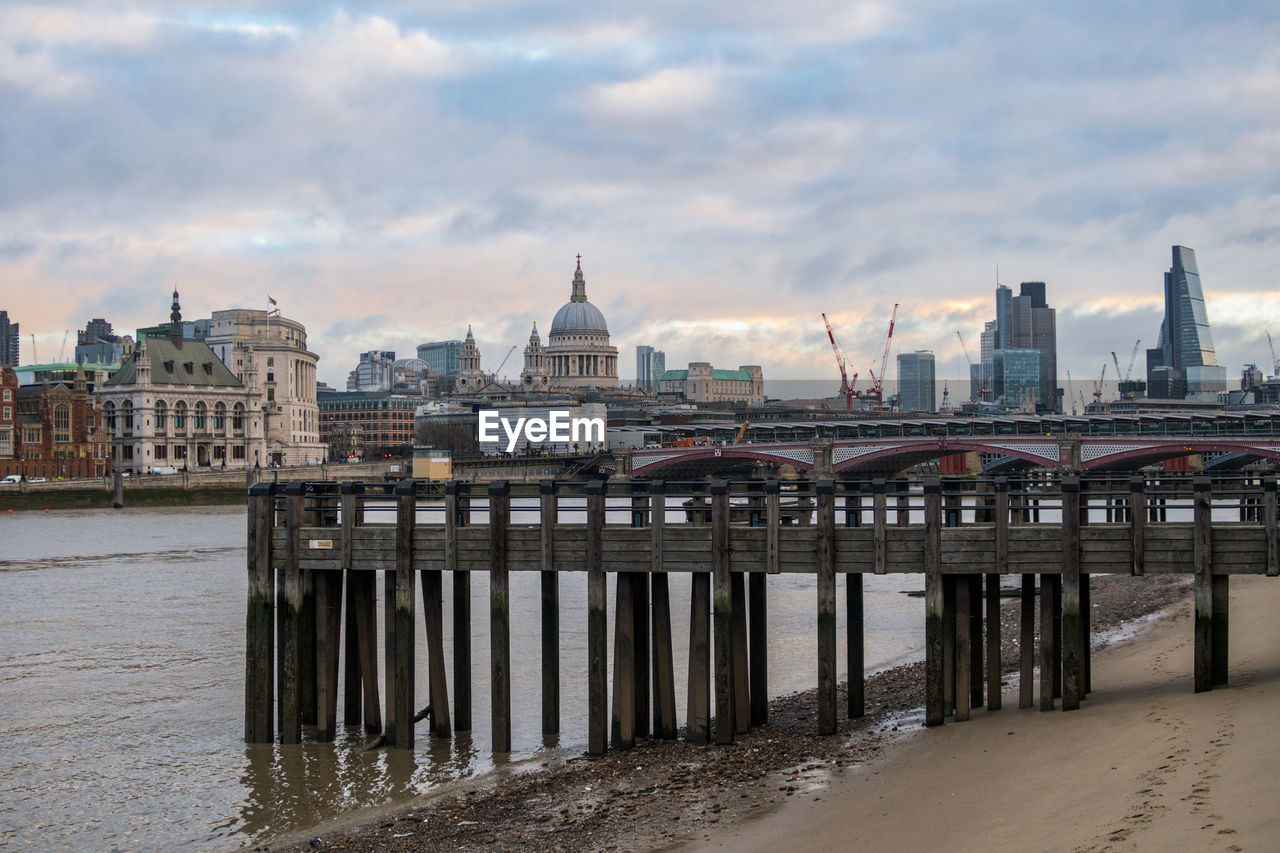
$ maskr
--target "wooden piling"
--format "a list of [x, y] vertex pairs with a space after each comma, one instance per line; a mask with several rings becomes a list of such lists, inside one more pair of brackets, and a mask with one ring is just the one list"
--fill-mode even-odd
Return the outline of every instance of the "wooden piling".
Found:
[[1083, 697], [1083, 630], [1081, 622], [1080, 579], [1080, 520], [1081, 502], [1079, 477], [1075, 475], [1064, 475], [1061, 482], [1062, 496], [1062, 614], [1061, 629], [1063, 681], [1063, 711], [1077, 710]]
[[586, 483], [587, 506], [587, 533], [585, 554], [587, 563], [588, 651], [588, 753], [595, 755], [603, 754], [607, 747], [608, 726], [607, 659], [607, 591], [603, 560], [603, 533], [605, 522], [605, 483], [599, 480], [593, 480]]
[[559, 615], [559, 575], [555, 563], [554, 539], [557, 523], [558, 511], [555, 480], [541, 480], [539, 485], [540, 509], [541, 675], [542, 719], [542, 734], [547, 735], [559, 734], [560, 730]]
[[781, 520], [780, 495], [780, 484], [776, 478], [771, 478], [765, 483], [766, 503], [766, 571], [770, 574], [776, 574], [780, 572], [780, 564], [779, 543]]
[[1211, 508], [1211, 485], [1208, 476], [1196, 476], [1193, 482], [1193, 557], [1194, 579], [1194, 692], [1210, 691], [1213, 686], [1213, 669], [1214, 657], [1212, 551]]
[[751, 697], [748, 652], [748, 623], [746, 585], [746, 578], [744, 572], [733, 572], [731, 566], [730, 579], [732, 604], [731, 619], [732, 625], [734, 706], [735, 710], [735, 731], [740, 734], [748, 731], [751, 726]]
[[846, 617], [848, 680], [848, 705], [847, 712], [850, 719], [860, 718], [865, 715], [865, 639], [863, 573], [850, 573], [846, 574]]
[[766, 725], [768, 716], [768, 660], [766, 578], [766, 574], [752, 571], [748, 580], [749, 641], [750, 685], [750, 726]]
[[1055, 599], [1060, 583], [1060, 576], [1042, 572], [1040, 579], [1040, 710], [1045, 711], [1053, 710], [1056, 691], [1055, 684], [1057, 665], [1058, 624], [1055, 615]]
[[967, 721], [970, 717], [972, 660], [971, 649], [971, 623], [970, 613], [971, 601], [971, 587], [967, 577], [952, 577], [955, 588], [955, 660], [954, 717], [956, 721]]
[[1278, 508], [1277, 503], [1277, 475], [1271, 474], [1263, 478], [1263, 523], [1265, 527], [1266, 548], [1265, 566], [1266, 576], [1271, 577], [1280, 576], [1280, 556], [1278, 556], [1277, 537]]
[[873, 571], [877, 574], [885, 574], [887, 570], [887, 506], [886, 491], [887, 485], [885, 479], [875, 479], [872, 484], [873, 492]]
[[621, 572], [616, 574], [615, 601], [613, 691], [613, 707], [611, 719], [611, 742], [615, 747], [629, 749], [634, 746], [636, 717], [635, 712], [635, 671], [637, 666], [634, 629], [635, 625], [633, 573]]
[[837, 689], [836, 664], [837, 624], [836, 626], [834, 483], [829, 479], [821, 479], [816, 484], [817, 516], [817, 547], [816, 554], [818, 682], [818, 733], [823, 736], [835, 733], [837, 726]]
[[1008, 481], [1006, 477], [996, 477], [993, 484], [992, 509], [995, 539], [995, 553], [993, 571], [986, 576], [986, 600], [987, 704], [989, 711], [1002, 709], [1002, 681], [1003, 675], [1001, 655], [1002, 641], [1001, 614], [1001, 584], [1003, 576], [1008, 573], [1009, 505]]
[[666, 522], [666, 503], [665, 486], [662, 481], [652, 481], [649, 485], [651, 497], [650, 523], [651, 531], [650, 583], [652, 604], [651, 610], [653, 702], [653, 728], [655, 738], [671, 740], [678, 736], [674, 680], [674, 662], [669, 584], [662, 561], [663, 551], [662, 544]]
[[445, 570], [452, 573], [454, 680], [454, 726], [456, 731], [472, 731], [471, 634], [472, 630], [470, 580], [470, 572], [458, 569], [458, 527], [470, 525], [471, 515], [470, 484], [451, 481], [445, 484]]
[[339, 652], [341, 636], [342, 592], [342, 572], [333, 570], [312, 571], [315, 590], [316, 640], [316, 741], [329, 743], [335, 739], [336, 733]]
[[443, 641], [443, 595], [442, 570], [422, 570], [420, 574], [427, 645], [429, 702], [433, 710], [431, 718], [431, 733], [437, 737], [449, 737], [451, 731], [448, 688], [446, 676], [446, 664]]
[[416, 526], [416, 481], [402, 480], [396, 484], [395, 491], [397, 512], [396, 529], [396, 567], [394, 575], [394, 634], [387, 646], [395, 649], [391, 666], [394, 671], [392, 690], [388, 705], [394, 708], [394, 714], [388, 714], [394, 729], [386, 737], [387, 745], [410, 750], [414, 747], [416, 622], [415, 611], [415, 580], [413, 572], [414, 549], [414, 533]]
[[359, 726], [362, 722], [362, 690], [363, 686], [355, 604], [354, 586], [358, 583], [354, 569], [354, 528], [359, 526], [356, 520], [357, 510], [356, 486], [361, 484], [343, 483], [340, 490], [342, 567], [345, 589], [344, 605], [345, 641], [343, 658], [344, 672], [343, 722], [345, 726]]
[[253, 485], [249, 492], [247, 546], [248, 592], [246, 623], [245, 733], [247, 743], [271, 743], [274, 738], [274, 649], [273, 598], [275, 594], [271, 553], [274, 507], [274, 484], [262, 483]]
[[733, 677], [732, 610], [733, 606], [729, 560], [729, 510], [727, 481], [715, 480], [710, 485], [712, 530], [711, 541], [713, 587], [714, 643], [715, 721], [715, 743], [728, 744], [733, 743], [736, 726]]
[[488, 485], [489, 515], [490, 589], [491, 730], [494, 753], [510, 753], [511, 747], [510, 616], [506, 537], [510, 514], [510, 491], [507, 481], [494, 481]]
[[[637, 738], [649, 737], [650, 731], [650, 695], [649, 672], [650, 640], [649, 571], [632, 573], [633, 599], [634, 661], [633, 671], [635, 702], [635, 733]], [[633, 482], [631, 486], [632, 494], [632, 525], [637, 528], [649, 527], [650, 499], [647, 484]]]
[[1147, 478], [1139, 474], [1129, 478], [1129, 555], [1130, 565], [1129, 574], [1138, 575], [1143, 574], [1146, 569], [1147, 531]]
[[960, 580], [969, 584], [970, 656], [970, 708], [983, 707], [984, 699], [985, 672], [983, 664], [984, 647], [983, 638], [983, 618], [982, 609], [983, 599], [982, 586], [983, 576], [979, 574], [972, 574]]
[[302, 523], [304, 497], [302, 484], [287, 484], [285, 488], [285, 523], [286, 545], [285, 560], [277, 587], [277, 610], [279, 700], [279, 728], [281, 744], [300, 744], [302, 722], [300, 680], [300, 664], [302, 592], [300, 565], [300, 530]]
[[924, 533], [925, 604], [926, 702], [925, 725], [930, 726], [943, 724], [945, 718], [943, 656], [943, 589], [941, 569], [941, 485], [938, 479], [929, 479], [924, 482]]

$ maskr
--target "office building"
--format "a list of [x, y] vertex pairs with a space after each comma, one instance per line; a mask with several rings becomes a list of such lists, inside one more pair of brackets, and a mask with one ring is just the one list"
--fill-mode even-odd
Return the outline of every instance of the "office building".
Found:
[[349, 373], [346, 387], [347, 391], [390, 391], [394, 381], [394, 366], [396, 359], [396, 353], [392, 351], [371, 351], [360, 354], [357, 366]]
[[899, 406], [901, 412], [927, 412], [931, 413], [936, 411], [935, 391], [935, 361], [933, 351], [919, 350], [911, 353], [901, 353], [897, 355]]
[[996, 401], [1010, 409], [1035, 411], [1039, 401], [1043, 399], [1040, 378], [1043, 374], [1040, 362], [1041, 351], [1031, 348], [1006, 348], [993, 351], [993, 395]]
[[[986, 324], [981, 339], [981, 366], [975, 365], [970, 378], [972, 396], [976, 399], [1001, 397], [993, 353], [1006, 349], [1032, 349], [1038, 351], [1035, 409], [1042, 412], [1062, 412], [1062, 393], [1057, 387], [1056, 339], [1056, 310], [1047, 305], [1045, 282], [1022, 282], [1017, 297], [1008, 286], [998, 285], [996, 295], [997, 315], [995, 320]], [[983, 382], [990, 382], [991, 397], [982, 392]], [[1017, 400], [1011, 405], [1026, 406], [1025, 401]]]
[[20, 354], [19, 335], [20, 327], [18, 323], [10, 321], [7, 311], [0, 310], [0, 367], [6, 366], [15, 367], [19, 365]]
[[762, 406], [764, 402], [762, 370], [759, 365], [744, 365], [735, 370], [716, 369], [708, 362], [692, 362], [686, 370], [666, 370], [658, 380], [658, 392], [680, 394], [689, 402], [725, 402], [748, 406]]
[[636, 346], [636, 384], [639, 389], [652, 393], [656, 390], [658, 380], [665, 372], [665, 352], [646, 345]]
[[460, 354], [463, 344], [462, 340], [447, 340], [424, 343], [417, 347], [417, 357], [425, 362], [435, 376], [442, 378], [451, 378], [457, 375], [460, 369]]
[[1165, 314], [1161, 325], [1157, 346], [1147, 350], [1147, 371], [1148, 395], [1154, 398], [1215, 400], [1226, 391], [1226, 370], [1217, 363], [1195, 252], [1185, 246], [1172, 246], [1172, 267], [1164, 275]]

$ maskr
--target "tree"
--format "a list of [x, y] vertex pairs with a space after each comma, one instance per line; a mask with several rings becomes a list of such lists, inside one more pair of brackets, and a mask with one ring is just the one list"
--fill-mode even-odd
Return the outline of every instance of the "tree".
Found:
[[454, 458], [466, 457], [479, 455], [479, 448], [472, 424], [442, 422], [438, 419], [423, 419], [415, 427], [414, 438], [415, 444], [448, 450]]

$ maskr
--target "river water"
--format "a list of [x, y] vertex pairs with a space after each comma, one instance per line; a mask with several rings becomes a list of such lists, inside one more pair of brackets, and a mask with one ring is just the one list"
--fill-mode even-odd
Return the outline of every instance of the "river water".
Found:
[[[496, 768], [489, 751], [487, 576], [473, 577], [473, 732], [433, 741], [420, 725], [415, 751], [365, 750], [361, 731], [340, 731], [336, 744], [249, 745], [243, 744], [243, 696], [246, 516], [243, 508], [147, 509], [7, 513], [0, 524], [0, 847], [46, 850], [235, 849], [369, 805], [392, 803], [506, 767], [585, 750], [585, 574], [566, 575], [561, 585], [561, 737], [546, 743], [540, 733], [539, 596], [537, 573], [511, 574], [513, 753]], [[769, 577], [770, 693], [779, 695], [816, 685], [816, 602], [812, 576], [779, 575]], [[919, 576], [866, 577], [867, 668], [888, 666], [921, 656], [923, 603], [900, 593], [923, 586]], [[678, 713], [682, 722], [688, 623], [688, 576], [671, 575]], [[425, 650], [420, 625], [416, 706], [426, 705]], [[450, 620], [446, 611], [446, 655], [451, 648]], [[444, 601], [452, 600], [447, 575]]]

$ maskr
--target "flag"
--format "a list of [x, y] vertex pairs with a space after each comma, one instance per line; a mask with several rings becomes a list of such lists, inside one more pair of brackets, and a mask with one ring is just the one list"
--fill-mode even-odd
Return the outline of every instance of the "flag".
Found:
[[268, 296], [268, 301], [270, 305], [274, 306], [278, 305], [277, 304], [276, 300], [269, 295]]

